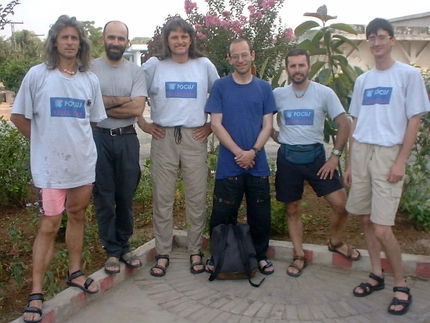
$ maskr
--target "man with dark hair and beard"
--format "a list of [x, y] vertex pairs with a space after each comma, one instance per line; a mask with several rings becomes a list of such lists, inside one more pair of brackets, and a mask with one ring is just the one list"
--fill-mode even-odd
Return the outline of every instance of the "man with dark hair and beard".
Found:
[[[287, 224], [289, 233], [294, 249], [293, 261], [286, 271], [289, 276], [298, 277], [307, 266], [307, 260], [303, 246], [303, 226], [300, 215], [300, 202], [303, 192], [305, 180], [309, 183], [318, 196], [323, 196], [329, 203], [333, 210], [330, 220], [331, 234], [328, 244], [328, 249], [352, 261], [358, 261], [361, 256], [358, 250], [342, 242], [342, 234], [346, 225], [348, 213], [345, 209], [347, 196], [336, 169], [343, 149], [347, 141], [351, 125], [343, 107], [333, 90], [327, 87], [309, 80], [308, 75], [311, 68], [309, 55], [307, 51], [300, 49], [295, 49], [287, 53], [285, 61], [286, 71], [292, 84], [286, 87], [274, 89], [274, 94], [280, 118], [280, 131], [272, 131], [272, 138], [281, 144], [277, 157], [276, 190], [276, 196], [277, 200], [286, 204]], [[333, 149], [327, 160], [323, 144], [325, 115], [327, 115], [338, 124], [338, 132]]]
[[127, 25], [119, 21], [110, 21], [105, 25], [102, 37], [105, 49], [106, 56], [93, 61], [91, 69], [99, 78], [104, 104], [108, 118], [98, 123], [93, 132], [98, 154], [96, 169], [96, 180], [93, 191], [94, 201], [97, 215], [100, 238], [107, 254], [107, 260], [104, 268], [106, 273], [115, 274], [120, 272], [120, 259], [128, 268], [138, 268], [143, 265], [136, 255], [132, 253], [129, 240], [133, 232], [133, 199], [141, 174], [139, 162], [139, 143], [135, 129], [134, 124], [143, 113], [147, 94], [144, 74], [137, 65], [123, 58], [123, 54], [129, 44]]

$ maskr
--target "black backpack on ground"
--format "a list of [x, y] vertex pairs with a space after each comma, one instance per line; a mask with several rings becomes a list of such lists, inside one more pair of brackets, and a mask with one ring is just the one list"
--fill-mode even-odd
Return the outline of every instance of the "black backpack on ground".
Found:
[[258, 266], [255, 249], [252, 242], [249, 225], [239, 223], [237, 224], [220, 224], [213, 229], [210, 241], [210, 245], [214, 267], [214, 271], [209, 278], [209, 282], [215, 279], [248, 279], [250, 284], [254, 287], [259, 287], [264, 280], [264, 277], [259, 284], [255, 284], [250, 279], [255, 276]]

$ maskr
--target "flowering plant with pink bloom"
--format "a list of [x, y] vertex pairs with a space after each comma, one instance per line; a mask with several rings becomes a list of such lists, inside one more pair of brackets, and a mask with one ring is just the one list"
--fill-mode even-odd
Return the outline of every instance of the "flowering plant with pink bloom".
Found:
[[199, 31], [197, 43], [198, 48], [207, 55], [216, 66], [221, 77], [231, 72], [230, 65], [226, 60], [228, 46], [232, 40], [239, 37], [247, 39], [253, 44], [256, 55], [255, 66], [260, 67], [267, 58], [269, 62], [264, 71], [265, 75], [258, 75], [263, 78], [268, 78], [274, 75], [277, 64], [283, 57], [293, 42], [293, 35], [291, 29], [285, 29], [279, 16], [279, 12], [282, 7], [284, 0], [243, 0], [231, 1], [227, 3], [223, 0], [206, 0], [208, 9], [206, 13], [201, 13], [196, 3], [189, 0], [185, 0], [184, 5], [187, 20]]
[[[285, 0], [240, 0], [227, 2], [223, 0], [206, 0], [207, 12], [200, 12], [197, 3], [191, 0], [184, 0], [185, 19], [196, 29], [196, 47], [205, 54], [216, 66], [221, 77], [231, 72], [231, 67], [226, 58], [230, 42], [236, 38], [244, 38], [249, 40], [252, 44], [256, 53], [255, 64], [258, 70], [267, 59], [266, 67], [262, 70], [265, 74], [258, 76], [267, 79], [274, 75], [287, 51], [291, 47], [293, 39], [293, 33], [283, 25], [279, 12]], [[148, 46], [151, 55], [158, 54], [161, 48], [161, 27], [157, 27], [153, 39]]]

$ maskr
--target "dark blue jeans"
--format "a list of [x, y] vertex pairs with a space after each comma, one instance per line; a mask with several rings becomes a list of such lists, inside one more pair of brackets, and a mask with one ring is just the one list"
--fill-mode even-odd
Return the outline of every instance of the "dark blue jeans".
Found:
[[139, 152], [140, 146], [136, 134], [126, 134], [115, 136], [97, 131], [93, 129], [93, 134], [97, 149], [98, 156], [96, 167], [96, 180], [93, 191], [94, 203], [97, 215], [100, 239], [106, 251], [108, 257], [118, 257], [130, 251], [130, 245], [129, 240], [133, 233], [133, 200], [135, 192], [141, 176], [141, 171], [139, 163]]
[[269, 245], [271, 226], [270, 186], [268, 176], [256, 177], [246, 173], [239, 174], [241, 175], [216, 180], [215, 184], [213, 200], [213, 208], [210, 221], [210, 235], [215, 226], [222, 224], [237, 223], [238, 211], [244, 195], [246, 196], [247, 216], [247, 221], [250, 227], [251, 235], [256, 252], [258, 261], [267, 259], [266, 253]]

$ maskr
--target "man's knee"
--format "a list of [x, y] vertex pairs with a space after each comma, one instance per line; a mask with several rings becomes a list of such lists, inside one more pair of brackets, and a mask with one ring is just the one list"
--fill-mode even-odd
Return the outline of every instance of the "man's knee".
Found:
[[378, 240], [382, 244], [384, 245], [386, 242], [391, 240], [394, 236], [394, 234], [391, 226], [382, 225], [374, 224], [374, 229], [375, 235]]
[[287, 218], [291, 219], [295, 219], [300, 218], [300, 211], [299, 213], [300, 207], [300, 199], [299, 201], [289, 202], [291, 203], [286, 203], [286, 212]]
[[49, 236], [55, 236], [60, 228], [62, 215], [60, 214], [61, 215], [46, 217], [48, 216], [44, 216], [41, 220], [41, 223], [39, 233], [40, 235]]

